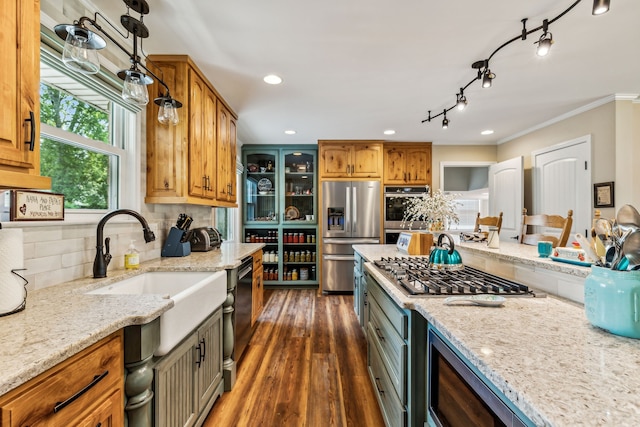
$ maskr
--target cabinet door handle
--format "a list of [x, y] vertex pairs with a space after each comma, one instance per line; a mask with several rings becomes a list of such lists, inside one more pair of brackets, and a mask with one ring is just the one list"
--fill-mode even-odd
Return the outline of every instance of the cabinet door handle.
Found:
[[377, 336], [381, 341], [385, 341], [385, 337], [381, 334], [381, 332], [379, 328], [375, 328], [375, 331]]
[[405, 171], [404, 176], [404, 181], [407, 181], [407, 174]]
[[29, 114], [29, 118], [23, 120], [30, 123], [30, 140], [26, 141], [25, 140], [25, 144], [29, 144], [29, 151], [34, 151], [35, 143], [35, 130], [36, 128], [34, 112], [30, 110]]
[[90, 383], [63, 402], [57, 402], [54, 407], [53, 412], [56, 413], [60, 411], [70, 404], [72, 403], [92, 388], [108, 375], [109, 371], [108, 370], [99, 375], [96, 375]]
[[385, 392], [380, 383], [380, 378], [375, 378], [375, 385], [377, 390], [380, 395], [384, 396]]
[[202, 347], [201, 357], [200, 360], [203, 361], [204, 361], [206, 354], [206, 342], [204, 338], [202, 339], [201, 339], [200, 343]]

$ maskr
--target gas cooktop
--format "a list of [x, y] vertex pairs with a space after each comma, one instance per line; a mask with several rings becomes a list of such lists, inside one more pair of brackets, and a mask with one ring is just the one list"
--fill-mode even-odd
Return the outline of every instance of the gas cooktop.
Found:
[[443, 270], [431, 268], [428, 257], [397, 257], [393, 258], [383, 258], [374, 262], [375, 267], [396, 286], [408, 296], [440, 296], [493, 294], [508, 297], [514, 296], [523, 297], [545, 297], [545, 294], [531, 290], [528, 286], [487, 273], [471, 267], [466, 266], [459, 270]]

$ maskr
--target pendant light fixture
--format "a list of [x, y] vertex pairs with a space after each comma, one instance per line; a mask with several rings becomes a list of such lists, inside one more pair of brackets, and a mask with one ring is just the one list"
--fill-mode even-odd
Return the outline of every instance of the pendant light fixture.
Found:
[[[109, 40], [128, 56], [132, 65], [129, 69], [120, 71], [116, 74], [124, 81], [123, 86], [122, 97], [128, 102], [142, 106], [146, 105], [149, 101], [147, 86], [156, 79], [167, 91], [154, 101], [161, 109], [158, 115], [159, 123], [177, 124], [179, 120], [175, 110], [183, 105], [171, 97], [169, 89], [165, 82], [142, 63], [138, 51], [138, 42], [142, 52], [142, 40], [149, 37], [149, 31], [143, 21], [144, 15], [149, 14], [149, 6], [146, 0], [123, 0], [127, 8], [127, 13], [120, 16], [120, 22], [126, 30], [125, 35], [97, 11], [92, 18], [83, 16], [72, 24], [61, 24], [54, 27], [56, 34], [66, 42], [63, 51], [63, 61], [68, 68], [86, 74], [94, 74], [98, 72], [100, 67], [97, 51], [106, 47], [107, 43], [102, 36]], [[133, 50], [131, 53], [101, 26], [97, 21], [99, 16], [124, 39], [132, 38]], [[131, 10], [140, 14], [139, 19], [130, 15]]]
[[[529, 30], [526, 28], [527, 18], [522, 19], [522, 30], [518, 35], [508, 40], [495, 49], [486, 59], [473, 62], [471, 67], [476, 70], [476, 76], [464, 86], [460, 88], [460, 92], [456, 96], [456, 103], [450, 107], [446, 108], [441, 113], [431, 116], [431, 110], [428, 111], [428, 117], [420, 122], [430, 122], [439, 116], [443, 116], [443, 129], [448, 128], [449, 121], [446, 117], [446, 113], [455, 108], [462, 110], [466, 107], [467, 101], [464, 95], [464, 91], [476, 81], [481, 81], [482, 88], [490, 88], [496, 76], [489, 68], [489, 61], [503, 48], [518, 40], [526, 40], [527, 36], [538, 31], [542, 30], [542, 34], [534, 44], [538, 45], [536, 50], [537, 56], [544, 56], [548, 54], [553, 43], [553, 39], [552, 35], [548, 30], [549, 26], [564, 16], [579, 4], [583, 0], [575, 0], [570, 6], [558, 15], [551, 19], [544, 19], [542, 25]], [[603, 14], [609, 11], [610, 0], [594, 0], [592, 13], [595, 15]]]

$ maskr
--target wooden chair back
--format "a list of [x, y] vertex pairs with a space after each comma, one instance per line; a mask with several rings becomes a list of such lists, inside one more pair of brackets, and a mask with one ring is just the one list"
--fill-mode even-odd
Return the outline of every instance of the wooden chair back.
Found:
[[[551, 241], [554, 247], [564, 247], [568, 240], [572, 225], [572, 219], [573, 211], [569, 209], [567, 217], [563, 217], [558, 215], [548, 215], [544, 214], [534, 215], [527, 215], [527, 210], [523, 208], [522, 225], [522, 229], [520, 235], [520, 244], [537, 245], [537, 241]], [[547, 229], [540, 233], [527, 234], [530, 226], [559, 229], [557, 233], [549, 233]]]
[[490, 216], [484, 217], [480, 217], [480, 213], [478, 211], [477, 217], [475, 223], [474, 232], [480, 232], [480, 226], [494, 226], [498, 228], [499, 233], [501, 228], [502, 222], [503, 212], [499, 212], [499, 216], [495, 217]]

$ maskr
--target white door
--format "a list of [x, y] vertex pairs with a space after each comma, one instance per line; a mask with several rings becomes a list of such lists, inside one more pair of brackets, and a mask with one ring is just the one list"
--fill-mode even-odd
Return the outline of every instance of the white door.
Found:
[[523, 157], [518, 157], [489, 166], [489, 216], [496, 216], [503, 211], [503, 217], [500, 235], [500, 240], [518, 239], [521, 226], [522, 211], [524, 204], [523, 187], [524, 189]]
[[[542, 213], [566, 216], [569, 209], [573, 210], [573, 223], [571, 237], [577, 231], [588, 237], [591, 226], [591, 155], [591, 145], [590, 136], [585, 136], [533, 152], [533, 192], [535, 214]], [[569, 243], [574, 239], [570, 237]]]

